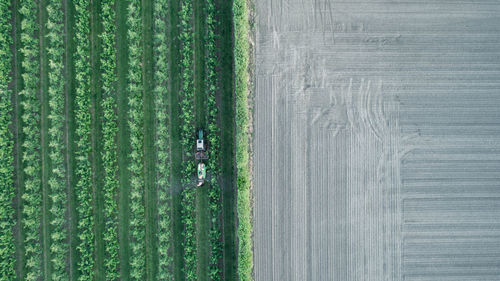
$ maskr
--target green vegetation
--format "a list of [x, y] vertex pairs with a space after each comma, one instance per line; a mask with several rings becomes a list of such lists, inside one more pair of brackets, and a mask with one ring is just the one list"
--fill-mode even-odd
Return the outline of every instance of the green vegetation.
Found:
[[[74, 0], [70, 1], [50, 0], [0, 0], [0, 50], [0, 155], [0, 279], [45, 280], [236, 280], [236, 215], [235, 178], [234, 157], [234, 140], [233, 55], [231, 1], [215, 0], [126, 0]], [[207, 146], [207, 178], [204, 185], [195, 188], [196, 161], [194, 157], [197, 128], [204, 129]], [[11, 19], [14, 7], [18, 7], [19, 15]]]
[[20, 13], [23, 18], [21, 25], [21, 52], [23, 56], [22, 67], [23, 72], [22, 76], [23, 84], [23, 89], [21, 93], [23, 111], [22, 118], [24, 138], [23, 143], [23, 162], [25, 177], [24, 195], [22, 195], [23, 203], [23, 227], [25, 235], [26, 276], [26, 280], [31, 281], [39, 280], [42, 275], [42, 249], [40, 240], [41, 234], [40, 224], [41, 222], [41, 216], [40, 212], [42, 200], [41, 193], [41, 155], [40, 150], [41, 146], [40, 133], [40, 101], [37, 93], [39, 85], [39, 41], [37, 35], [39, 30], [38, 21], [38, 6], [36, 2], [29, 0], [21, 0], [20, 9]]
[[143, 50], [142, 50], [141, 1], [137, 0], [131, 0], [128, 7], [128, 17], [127, 22], [129, 30], [128, 32], [129, 52], [129, 89], [129, 125], [131, 144], [130, 164], [129, 169], [131, 182], [130, 205], [131, 210], [130, 225], [132, 257], [130, 257], [131, 277], [134, 280], [142, 280], [145, 276], [145, 220], [144, 197], [144, 168], [143, 163], [144, 157], [143, 144], [144, 140], [143, 123], [143, 90], [141, 61]]
[[0, 31], [0, 143], [1, 141], [0, 150], [0, 280], [11, 280], [15, 279], [15, 251], [14, 238], [12, 231], [15, 224], [13, 204], [12, 204], [15, 193], [15, 187], [13, 184], [13, 174], [14, 170], [13, 165], [14, 159], [12, 153], [14, 145], [12, 132], [8, 129], [11, 123], [11, 91], [8, 89], [10, 81], [9, 73], [11, 70], [11, 57], [10, 44], [12, 43], [10, 22], [11, 18], [10, 5], [10, 1], [4, 0], [0, 2]]
[[209, 233], [209, 238], [211, 247], [210, 251], [209, 272], [209, 276], [211, 280], [222, 280], [220, 262], [222, 257], [221, 228], [221, 215], [222, 206], [219, 179], [220, 169], [219, 164], [220, 142], [219, 135], [220, 131], [217, 125], [218, 112], [216, 101], [217, 78], [216, 73], [217, 62], [215, 40], [215, 5], [213, 0], [205, 0], [206, 25], [205, 44], [207, 58], [206, 59], [206, 67], [205, 90], [207, 99], [206, 106], [208, 109], [208, 132], [207, 139], [210, 144], [209, 157], [207, 168], [211, 171], [212, 175], [210, 180], [209, 201], [209, 209], [211, 221], [211, 227]]
[[192, 151], [195, 144], [194, 134], [195, 130], [194, 125], [194, 116], [193, 112], [194, 104], [193, 71], [193, 32], [191, 24], [193, 16], [192, 4], [191, 0], [182, 1], [179, 17], [181, 29], [179, 39], [182, 45], [181, 52], [181, 87], [180, 91], [181, 99], [181, 113], [180, 118], [182, 122], [181, 133], [181, 143], [183, 150], [182, 173], [181, 183], [183, 188], [182, 195], [182, 221], [184, 225], [184, 271], [186, 280], [197, 280], [195, 229], [195, 193], [193, 181], [193, 177], [195, 170]]
[[237, 199], [238, 223], [238, 273], [240, 280], [252, 280], [253, 260], [251, 233], [252, 229], [250, 187], [249, 148], [249, 118], [250, 114], [248, 101], [250, 80], [248, 71], [249, 63], [249, 26], [248, 9], [246, 0], [234, 0], [233, 6], [234, 26], [234, 39], [235, 81], [236, 105], [236, 155], [237, 177], [237, 186], [238, 190]]
[[173, 268], [172, 245], [172, 203], [170, 181], [169, 140], [170, 142], [168, 111], [168, 93], [167, 89], [168, 77], [168, 57], [167, 22], [168, 0], [160, 0], [155, 2], [153, 9], [154, 17], [154, 60], [155, 70], [154, 75], [155, 85], [154, 92], [155, 114], [155, 121], [156, 133], [155, 146], [157, 154], [156, 164], [157, 178], [156, 184], [158, 192], [158, 227], [157, 231], [158, 243], [158, 280], [172, 280], [173, 276], [172, 272]]
[[90, 74], [91, 70], [90, 65], [90, 27], [89, 0], [79, 0], [74, 2], [75, 8], [76, 29], [75, 34], [76, 51], [74, 55], [76, 78], [75, 117], [76, 130], [75, 130], [77, 138], [75, 151], [76, 161], [76, 181], [75, 192], [77, 196], [77, 208], [78, 224], [77, 228], [79, 235], [79, 245], [77, 246], [79, 257], [78, 268], [80, 281], [87, 281], [94, 280], [94, 234], [93, 230], [94, 226], [94, 220], [92, 214], [92, 175], [90, 159], [91, 147], [91, 124]]
[[51, 205], [50, 209], [51, 219], [51, 238], [50, 247], [52, 267], [52, 280], [68, 280], [68, 274], [66, 270], [66, 257], [69, 251], [69, 247], [67, 243], [66, 214], [67, 193], [65, 184], [66, 168], [64, 161], [64, 155], [66, 148], [64, 143], [63, 128], [65, 120], [64, 107], [65, 106], [63, 73], [64, 69], [63, 60], [64, 49], [63, 30], [63, 13], [61, 1], [55, 0], [51, 0], [47, 8], [48, 19], [47, 28], [48, 32], [47, 37], [49, 42], [47, 51], [49, 63], [49, 87], [48, 91], [50, 112], [48, 117], [49, 121], [49, 155], [52, 170], [49, 177], [48, 184], [50, 191]]
[[102, 51], [100, 59], [102, 74], [102, 99], [101, 103], [102, 113], [102, 128], [103, 148], [101, 152], [102, 162], [104, 170], [104, 221], [105, 225], [104, 229], [103, 238], [105, 242], [105, 256], [104, 263], [106, 280], [115, 280], [119, 278], [118, 267], [119, 262], [118, 255], [117, 214], [118, 210], [116, 199], [116, 193], [118, 185], [117, 172], [117, 146], [116, 142], [117, 132], [116, 103], [116, 87], [115, 83], [117, 79], [115, 71], [116, 67], [115, 40], [115, 13], [113, 9], [114, 0], [103, 0], [101, 14], [103, 26], [103, 30], [101, 34], [102, 46]]

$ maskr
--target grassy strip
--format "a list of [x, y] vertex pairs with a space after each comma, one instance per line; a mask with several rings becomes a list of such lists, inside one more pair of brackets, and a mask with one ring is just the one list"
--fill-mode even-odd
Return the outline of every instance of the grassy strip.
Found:
[[10, 0], [2, 0], [0, 3], [0, 29], [0, 140], [2, 140], [0, 147], [0, 247], [0, 280], [10, 280], [15, 279], [16, 275], [15, 268], [15, 248], [13, 232], [13, 228], [15, 224], [13, 204], [12, 204], [15, 193], [15, 187], [13, 183], [13, 165], [14, 160], [13, 155], [13, 136], [10, 130], [12, 105], [9, 87], [12, 56], [10, 46], [11, 42], [12, 44]]
[[233, 6], [234, 28], [234, 43], [235, 77], [236, 111], [236, 155], [237, 177], [237, 186], [238, 190], [237, 197], [238, 225], [238, 272], [240, 280], [252, 280], [253, 261], [252, 242], [251, 237], [252, 229], [250, 187], [249, 146], [249, 118], [250, 114], [248, 101], [250, 80], [248, 71], [249, 63], [249, 17], [249, 13], [246, 0], [234, 0]]
[[55, 0], [51, 0], [47, 8], [48, 19], [47, 26], [48, 33], [47, 35], [49, 42], [47, 51], [49, 63], [49, 87], [48, 91], [50, 112], [48, 117], [49, 121], [49, 157], [52, 167], [48, 182], [50, 190], [51, 206], [50, 210], [51, 216], [51, 242], [50, 246], [52, 269], [51, 280], [68, 280], [68, 274], [66, 270], [66, 258], [69, 252], [67, 240], [68, 239], [66, 226], [67, 222], [65, 217], [67, 196], [65, 183], [66, 169], [64, 162], [64, 155], [66, 148], [63, 133], [65, 119], [64, 108], [65, 104], [64, 95], [64, 68], [63, 59], [64, 51], [63, 28], [63, 13], [61, 1]]
[[233, 25], [232, 18], [232, 1], [220, 0], [215, 0], [217, 13], [216, 16], [217, 22], [216, 34], [217, 54], [220, 70], [217, 74], [217, 79], [218, 85], [217, 90], [220, 112], [221, 144], [221, 152], [220, 156], [221, 170], [220, 184], [221, 186], [223, 210], [223, 218], [222, 222], [223, 226], [223, 279], [228, 280], [237, 280], [237, 251], [236, 228], [236, 191], [234, 159], [234, 137], [235, 131], [233, 86], [234, 82], [233, 75], [233, 38], [232, 29]]
[[101, 5], [102, 9], [101, 14], [101, 18], [103, 26], [103, 30], [101, 34], [102, 46], [102, 51], [100, 56], [100, 60], [102, 76], [102, 98], [101, 102], [102, 114], [101, 120], [102, 126], [103, 145], [101, 154], [104, 171], [104, 183], [103, 187], [104, 199], [104, 224], [105, 224], [103, 236], [105, 250], [104, 267], [106, 280], [117, 280], [119, 277], [118, 267], [119, 263], [118, 252], [117, 216], [118, 210], [116, 198], [116, 194], [118, 186], [117, 169], [117, 145], [116, 140], [117, 136], [116, 99], [116, 83], [117, 78], [116, 74], [115, 31], [115, 12], [113, 8], [114, 0], [102, 0]]
[[170, 185], [170, 149], [169, 145], [170, 137], [169, 126], [170, 122], [167, 111], [168, 105], [168, 92], [167, 88], [168, 84], [168, 46], [167, 33], [168, 29], [167, 22], [168, 0], [159, 0], [154, 3], [153, 11], [154, 17], [154, 35], [153, 39], [154, 47], [154, 78], [155, 84], [154, 91], [155, 117], [154, 123], [156, 128], [155, 135], [156, 163], [156, 186], [158, 194], [157, 202], [158, 214], [158, 226], [157, 230], [158, 246], [158, 271], [157, 280], [173, 280], [172, 233], [172, 199]]
[[185, 265], [184, 270], [186, 280], [197, 280], [197, 269], [195, 231], [195, 191], [193, 181], [193, 177], [195, 170], [192, 151], [195, 145], [194, 136], [194, 116], [193, 112], [194, 104], [193, 77], [193, 31], [191, 26], [193, 15], [192, 0], [183, 0], [181, 6], [180, 15], [179, 13], [181, 30], [179, 38], [182, 45], [181, 50], [181, 117], [182, 122], [181, 133], [181, 143], [183, 150], [182, 173], [181, 183], [183, 188], [182, 195], [182, 219], [184, 226], [184, 261]]
[[76, 165], [75, 173], [76, 177], [75, 192], [77, 196], [77, 216], [78, 224], [77, 226], [79, 241], [77, 248], [79, 258], [78, 263], [79, 281], [89, 281], [94, 279], [94, 219], [92, 215], [93, 210], [92, 205], [92, 175], [90, 159], [91, 149], [91, 118], [90, 79], [91, 75], [90, 60], [90, 17], [89, 12], [90, 4], [89, 0], [77, 0], [74, 2], [75, 8], [75, 28], [74, 40], [76, 44], [76, 51], [74, 55], [76, 77], [75, 116], [75, 131], [77, 138], [75, 151]]
[[22, 158], [25, 176], [25, 191], [22, 196], [23, 200], [23, 225], [25, 236], [26, 272], [25, 279], [31, 281], [39, 280], [42, 276], [42, 249], [40, 241], [41, 233], [40, 227], [41, 217], [40, 211], [42, 202], [41, 191], [40, 117], [40, 101], [38, 97], [39, 57], [39, 40], [37, 36], [38, 28], [38, 4], [30, 0], [21, 0], [20, 5], [20, 13], [24, 19], [21, 25], [21, 39], [23, 59], [22, 63], [23, 71], [23, 90], [21, 91], [23, 112], [22, 117], [24, 138], [23, 143], [24, 153]]
[[145, 209], [145, 223], [146, 275], [146, 280], [156, 280], [158, 265], [157, 251], [158, 247], [157, 240], [157, 218], [156, 214], [157, 210], [157, 205], [156, 172], [155, 134], [156, 128], [155, 123], [154, 93], [153, 58], [153, 1], [142, 1], [142, 19], [143, 57], [142, 61], [143, 81], [143, 85], [144, 139], [144, 185], [145, 191], [144, 195]]
[[76, 206], [77, 208], [76, 195], [74, 187], [76, 184], [75, 170], [76, 162], [73, 156], [75, 152], [75, 109], [74, 105], [75, 95], [75, 89], [74, 54], [76, 50], [74, 42], [75, 25], [74, 10], [74, 6], [71, 0], [63, 0], [64, 20], [64, 44], [65, 48], [64, 57], [64, 76], [65, 84], [64, 88], [65, 96], [65, 106], [64, 113], [66, 116], [66, 121], [64, 127], [64, 133], [65, 143], [67, 148], [64, 156], [66, 164], [66, 191], [68, 194], [68, 199], [66, 203], [68, 210], [66, 217], [69, 222], [67, 227], [69, 231], [68, 235], [69, 251], [69, 280], [78, 280], [78, 275], [77, 264], [79, 259], [77, 249], [78, 240], [77, 233], [77, 223], [78, 225]]
[[130, 196], [130, 179], [128, 167], [129, 166], [128, 159], [130, 152], [130, 141], [127, 118], [129, 108], [128, 103], [127, 81], [128, 65], [128, 55], [127, 26], [126, 22], [127, 16], [127, 7], [128, 1], [115, 1], [116, 17], [116, 38], [117, 60], [117, 98], [118, 106], [117, 110], [118, 122], [118, 168], [119, 182], [118, 229], [119, 241], [120, 279], [126, 281], [130, 279], [130, 265], [129, 260], [130, 256], [129, 229], [129, 220], [130, 210], [129, 206]]
[[100, 1], [91, 1], [90, 2], [90, 62], [92, 71], [91, 76], [90, 88], [91, 92], [91, 159], [93, 208], [94, 228], [94, 276], [95, 280], [105, 280], [105, 271], [104, 267], [105, 247], [103, 238], [104, 226], [104, 208], [102, 187], [103, 185], [103, 171], [100, 153], [102, 146], [102, 137], [100, 116], [102, 116], [102, 109], [100, 105], [102, 98], [100, 64], [101, 43], [100, 36], [102, 26], [99, 12], [101, 8]]
[[143, 88], [141, 62], [143, 50], [141, 45], [142, 39], [141, 1], [137, 0], [130, 0], [128, 8], [128, 17], [127, 22], [129, 30], [128, 32], [129, 52], [129, 70], [128, 74], [129, 84], [129, 125], [132, 150], [130, 156], [130, 164], [129, 168], [131, 179], [131, 217], [130, 221], [131, 243], [132, 254], [130, 258], [131, 273], [131, 278], [135, 280], [142, 280], [145, 276], [145, 218], [144, 195], [144, 153], [143, 149], [144, 143], [144, 132], [142, 127], [144, 123], [143, 112]]
[[207, 98], [206, 108], [208, 109], [207, 128], [208, 133], [207, 138], [210, 144], [209, 157], [207, 164], [207, 168], [211, 173], [209, 194], [209, 212], [211, 220], [209, 234], [210, 247], [209, 276], [211, 280], [222, 280], [220, 264], [222, 256], [221, 229], [221, 215], [222, 205], [219, 181], [220, 169], [219, 161], [220, 145], [220, 131], [217, 125], [218, 112], [216, 101], [216, 94], [217, 76], [216, 74], [217, 62], [215, 40], [215, 5], [213, 0], [205, 0], [206, 27], [205, 38], [205, 49], [207, 57], [206, 62], [205, 94]]

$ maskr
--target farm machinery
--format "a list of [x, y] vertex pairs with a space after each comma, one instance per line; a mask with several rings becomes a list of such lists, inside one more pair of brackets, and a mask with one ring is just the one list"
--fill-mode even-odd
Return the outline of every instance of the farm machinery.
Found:
[[203, 185], [205, 181], [206, 177], [206, 166], [204, 162], [203, 161], [208, 159], [208, 155], [206, 153], [206, 144], [204, 140], [204, 134], [202, 129], [201, 128], [198, 132], [198, 137], [196, 143], [196, 147], [195, 160], [197, 164], [197, 187], [199, 187]]

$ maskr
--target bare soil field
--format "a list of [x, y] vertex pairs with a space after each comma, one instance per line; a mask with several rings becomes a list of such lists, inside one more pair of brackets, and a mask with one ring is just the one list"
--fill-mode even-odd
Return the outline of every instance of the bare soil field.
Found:
[[373, 280], [442, 281], [499, 280], [500, 272], [500, 2], [491, 0], [473, 1], [413, 1], [255, 0], [256, 30], [254, 137], [254, 241], [255, 280], [282, 280]]

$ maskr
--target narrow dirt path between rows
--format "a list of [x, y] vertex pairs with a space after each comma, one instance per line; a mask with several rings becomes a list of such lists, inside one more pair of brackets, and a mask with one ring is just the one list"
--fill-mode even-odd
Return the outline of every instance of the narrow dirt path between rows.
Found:
[[145, 234], [146, 252], [146, 280], [156, 280], [158, 264], [157, 245], [157, 216], [156, 218], [157, 208], [156, 173], [155, 165], [156, 161], [156, 153], [154, 144], [155, 134], [154, 113], [155, 115], [153, 88], [154, 90], [153, 63], [153, 5], [152, 1], [142, 0], [143, 44], [143, 56], [142, 60], [143, 64], [143, 97], [144, 119], [144, 176], [145, 192], [144, 196], [145, 210], [145, 222], [146, 230]]
[[[205, 31], [204, 0], [195, 0], [193, 5], [194, 17], [194, 80], [195, 102], [195, 126], [196, 132], [193, 132], [193, 138], [199, 129], [203, 129], [205, 133], [204, 137], [207, 142], [206, 104], [205, 79], [205, 48], [204, 35]], [[208, 280], [208, 270], [210, 254], [208, 237], [209, 227], [208, 192], [210, 186], [208, 181], [202, 186], [196, 188], [196, 200], [195, 204], [196, 214], [196, 231], [197, 255], [198, 263], [197, 270], [198, 280]]]
[[69, 267], [69, 276], [70, 280], [77, 280], [78, 276], [77, 267], [77, 234], [76, 195], [73, 188], [75, 184], [74, 177], [75, 158], [70, 156], [74, 154], [74, 103], [74, 82], [73, 55], [75, 50], [72, 36], [74, 23], [73, 10], [73, 6], [70, 0], [64, 0], [63, 4], [65, 17], [64, 21], [65, 41], [65, 56], [64, 61], [65, 65], [64, 69], [65, 87], [65, 111], [66, 119], [64, 130], [66, 150], [65, 154], [66, 170], [66, 189], [68, 193], [67, 214], [68, 225]]
[[103, 226], [104, 226], [102, 193], [100, 189], [102, 185], [102, 169], [100, 153], [101, 143], [101, 126], [99, 121], [101, 114], [100, 103], [101, 99], [100, 74], [100, 59], [99, 61], [101, 47], [99, 35], [102, 29], [99, 16], [100, 6], [100, 1], [91, 1], [91, 58], [90, 56], [92, 72], [91, 83], [91, 122], [92, 126], [91, 131], [91, 136], [92, 150], [91, 157], [93, 194], [94, 216], [95, 227], [94, 231], [95, 235], [95, 276], [96, 280], [105, 280], [104, 261], [104, 255]]
[[49, 112], [48, 83], [47, 39], [46, 35], [47, 31], [46, 25], [47, 17], [47, 11], [46, 13], [47, 0], [43, 0], [39, 2], [39, 15], [40, 65], [40, 92], [41, 114], [41, 168], [42, 175], [41, 179], [42, 203], [42, 223], [41, 227], [42, 231], [42, 243], [43, 260], [42, 264], [44, 280], [50, 280], [51, 275], [50, 256], [50, 201], [48, 197], [49, 189], [48, 184], [49, 172], [51, 169], [50, 164], [48, 144], [48, 116]]

